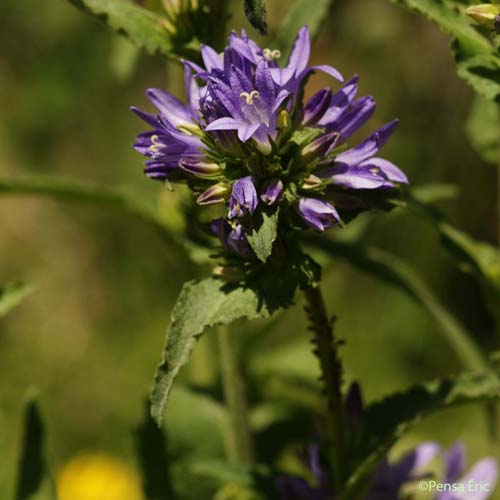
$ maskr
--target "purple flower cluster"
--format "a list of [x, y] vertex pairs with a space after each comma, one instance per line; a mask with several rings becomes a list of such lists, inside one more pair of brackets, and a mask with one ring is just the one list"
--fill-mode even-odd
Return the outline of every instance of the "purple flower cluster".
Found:
[[357, 97], [358, 80], [355, 76], [338, 90], [322, 89], [304, 103], [303, 90], [309, 76], [319, 70], [342, 82], [342, 75], [332, 66], [308, 66], [310, 41], [308, 29], [304, 26], [298, 34], [286, 66], [280, 67], [276, 61], [281, 55], [278, 50], [262, 49], [243, 32], [239, 35], [233, 32], [230, 36], [228, 45], [221, 55], [207, 45], [200, 48], [203, 66], [184, 60], [187, 105], [160, 89], [149, 89], [146, 94], [157, 109], [156, 115], [132, 108], [153, 129], [139, 135], [133, 147], [147, 158], [145, 172], [152, 179], [185, 182], [197, 193], [197, 204], [225, 206], [221, 219], [213, 222], [212, 229], [227, 250], [249, 259], [252, 253], [245, 236], [253, 226], [255, 212], [280, 210], [290, 227], [310, 227], [320, 232], [339, 223], [343, 212], [367, 210], [371, 204], [364, 197], [369, 190], [387, 191], [409, 181], [395, 165], [377, 156], [378, 151], [387, 141], [397, 125], [396, 120], [382, 127], [356, 146], [348, 150], [345, 142], [368, 121], [375, 108], [375, 100], [370, 96]]
[[[385, 460], [379, 465], [370, 488], [366, 496], [366, 500], [397, 500], [401, 498], [403, 488], [417, 488], [419, 482], [426, 485], [427, 491], [431, 491], [433, 500], [486, 500], [493, 495], [498, 475], [498, 465], [494, 458], [485, 458], [475, 464], [466, 472], [466, 458], [465, 449], [462, 443], [457, 442], [447, 451], [435, 442], [424, 442], [395, 463], [391, 463]], [[335, 498], [328, 475], [321, 465], [318, 445], [310, 445], [309, 450], [309, 467], [316, 483], [312, 485], [303, 479], [295, 477], [282, 477], [276, 482], [282, 500], [331, 500]], [[439, 457], [443, 460], [444, 474], [438, 479], [425, 471], [432, 461]]]

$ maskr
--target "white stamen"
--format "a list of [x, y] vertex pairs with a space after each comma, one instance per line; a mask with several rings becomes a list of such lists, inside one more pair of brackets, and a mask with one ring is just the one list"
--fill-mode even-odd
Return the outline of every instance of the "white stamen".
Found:
[[151, 136], [151, 144], [149, 148], [150, 151], [154, 153], [158, 153], [164, 146], [164, 144], [160, 143], [158, 139], [158, 134], [157, 136], [156, 134]]
[[252, 105], [255, 98], [259, 98], [260, 96], [259, 92], [255, 90], [253, 90], [249, 93], [247, 92], [243, 92], [240, 94], [240, 98], [244, 98], [246, 102], [247, 105]]
[[273, 61], [271, 60], [277, 59], [281, 57], [281, 53], [278, 49], [272, 50], [268, 48], [264, 48], [266, 49], [263, 49], [263, 54], [264, 58], [268, 61]]

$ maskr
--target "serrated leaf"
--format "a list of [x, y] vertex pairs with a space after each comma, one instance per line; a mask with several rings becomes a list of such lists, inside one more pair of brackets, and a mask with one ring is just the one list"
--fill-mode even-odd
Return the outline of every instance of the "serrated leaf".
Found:
[[272, 252], [273, 245], [277, 237], [279, 212], [278, 210], [274, 210], [274, 212], [270, 214], [263, 212], [261, 214], [260, 226], [252, 231], [247, 237], [249, 243], [259, 260], [265, 263]]
[[44, 446], [45, 434], [44, 427], [38, 406], [36, 400], [32, 399], [27, 404], [25, 408], [24, 419], [22, 449], [19, 464], [15, 500], [25, 500], [39, 498], [38, 496], [43, 494], [43, 498], [55, 498], [54, 494], [45, 492], [48, 488], [43, 488], [46, 471], [46, 466], [44, 454]]
[[171, 323], [167, 331], [167, 341], [164, 353], [164, 359], [157, 372], [152, 397], [152, 414], [156, 421], [160, 423], [167, 403], [172, 386], [181, 368], [188, 360], [190, 354], [198, 338], [206, 328], [220, 324], [226, 324], [241, 318], [251, 319], [267, 317], [271, 314], [267, 304], [260, 298], [258, 293], [250, 288], [236, 287], [230, 287], [220, 280], [211, 278], [198, 281], [192, 281], [185, 284], [172, 313]]
[[247, 17], [252, 26], [262, 35], [267, 35], [267, 14], [264, 0], [243, 0], [244, 6], [244, 10]]
[[476, 92], [491, 100], [500, 98], [500, 58], [498, 52], [492, 42], [473, 27], [465, 12], [466, 5], [450, 0], [392, 0], [394, 3], [405, 6], [434, 22], [445, 32], [453, 36], [452, 50], [457, 66], [457, 74], [473, 87]]
[[22, 300], [33, 292], [34, 288], [30, 284], [19, 282], [11, 283], [4, 286], [0, 287], [0, 318], [5, 315], [13, 308], [19, 304]]
[[279, 47], [284, 53], [290, 50], [293, 44], [295, 38], [299, 30], [305, 25], [307, 25], [312, 39], [316, 37], [324, 20], [327, 16], [330, 8], [334, 0], [315, 0], [313, 7], [310, 0], [296, 0], [281, 23], [278, 29], [275, 40], [275, 45]]
[[170, 500], [174, 495], [169, 475], [170, 471], [170, 459], [167, 452], [166, 442], [166, 438], [163, 432], [155, 423], [151, 417], [148, 404], [146, 402], [143, 420], [137, 428], [135, 433], [138, 461], [141, 468], [142, 474], [141, 473], [144, 494], [148, 500]]
[[485, 162], [489, 163], [496, 164], [500, 161], [500, 104], [487, 100], [478, 95], [473, 104], [466, 126], [466, 132], [473, 148]]
[[465, 366], [471, 369], [487, 370], [490, 366], [488, 360], [474, 340], [472, 335], [464, 328], [453, 314], [445, 308], [433, 292], [421, 279], [408, 263], [394, 255], [374, 247], [364, 247], [358, 243], [343, 243], [317, 237], [308, 237], [305, 242], [338, 258], [344, 259], [358, 269], [402, 290], [426, 310], [434, 318], [450, 347], [454, 350]]
[[445, 409], [471, 403], [493, 401], [497, 401], [500, 397], [500, 381], [495, 374], [465, 374], [458, 377], [438, 380], [412, 387], [405, 391], [388, 397], [380, 402], [370, 405], [366, 410], [363, 420], [365, 424], [359, 438], [360, 445], [355, 452], [358, 458], [355, 470], [347, 484], [346, 491], [341, 498], [347, 500], [359, 484], [367, 480], [388, 450], [397, 440], [413, 426], [424, 418]]
[[151, 11], [141, 7], [127, 0], [68, 0], [73, 4], [83, 10], [102, 21], [110, 28], [120, 34], [126, 36], [137, 46], [143, 49], [150, 54], [161, 54], [168, 57], [171, 56], [172, 47], [166, 30], [163, 25], [163, 18]]

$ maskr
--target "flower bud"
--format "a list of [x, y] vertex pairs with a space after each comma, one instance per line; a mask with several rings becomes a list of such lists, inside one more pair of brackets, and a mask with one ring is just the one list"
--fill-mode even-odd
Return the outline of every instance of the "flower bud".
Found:
[[328, 155], [336, 146], [338, 143], [341, 135], [337, 132], [331, 132], [322, 136], [321, 136], [310, 143], [303, 148], [300, 154], [306, 161], [311, 161], [317, 158], [321, 158]]
[[471, 6], [466, 9], [466, 13], [478, 23], [491, 29], [500, 29], [500, 8], [492, 4], [480, 4]]
[[179, 163], [179, 166], [181, 169], [194, 176], [202, 178], [213, 178], [218, 176], [224, 171], [224, 167], [215, 163], [210, 163], [198, 160], [194, 160], [186, 158], [182, 158]]
[[300, 186], [301, 189], [306, 190], [311, 190], [319, 188], [323, 185], [323, 180], [315, 175], [311, 174], [307, 178], [303, 179], [302, 183]]
[[289, 112], [286, 110], [281, 110], [278, 115], [277, 120], [277, 124], [278, 128], [283, 129], [284, 129], [290, 126], [290, 119]]
[[230, 192], [229, 187], [222, 183], [218, 183], [213, 185], [203, 192], [197, 199], [197, 203], [200, 205], [207, 205], [212, 204], [223, 203], [227, 198]]

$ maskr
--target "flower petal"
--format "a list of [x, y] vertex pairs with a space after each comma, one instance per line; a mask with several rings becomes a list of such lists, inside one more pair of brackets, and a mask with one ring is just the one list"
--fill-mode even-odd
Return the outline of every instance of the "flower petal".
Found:
[[409, 184], [407, 176], [395, 165], [387, 160], [381, 158], [377, 158], [373, 157], [363, 162], [358, 166], [370, 169], [376, 168], [380, 170], [383, 175], [389, 180], [395, 182], [405, 184]]
[[240, 122], [239, 122], [233, 118], [228, 117], [224, 117], [213, 121], [205, 128], [206, 131], [227, 130], [237, 130], [240, 126]]
[[340, 163], [344, 163], [351, 166], [359, 165], [360, 163], [376, 154], [381, 147], [386, 143], [394, 131], [399, 122], [400, 121], [396, 119], [382, 127], [354, 148], [340, 154], [336, 157], [336, 161]]
[[212, 47], [201, 44], [201, 55], [206, 68], [210, 73], [214, 68], [223, 70], [223, 59]]
[[308, 27], [304, 26], [299, 32], [296, 38], [288, 61], [287, 68], [293, 70], [294, 74], [297, 75], [305, 70], [310, 54], [310, 37]]
[[185, 105], [179, 100], [170, 94], [160, 89], [149, 88], [146, 92], [147, 95], [151, 101], [159, 111], [161, 115], [175, 127], [179, 125], [193, 123], [193, 117], [186, 105]]

